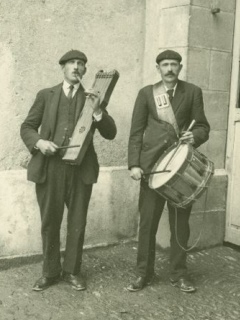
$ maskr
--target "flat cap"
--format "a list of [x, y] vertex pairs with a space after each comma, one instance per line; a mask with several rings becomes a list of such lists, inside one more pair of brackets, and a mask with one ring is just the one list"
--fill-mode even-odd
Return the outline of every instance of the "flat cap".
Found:
[[169, 59], [176, 60], [180, 62], [182, 61], [182, 57], [181, 56], [178, 52], [171, 50], [166, 50], [162, 52], [156, 57], [156, 62], [157, 64], [163, 60], [165, 59]]
[[87, 62], [87, 58], [85, 54], [83, 52], [76, 50], [71, 50], [66, 53], [60, 58], [59, 63], [61, 65], [65, 63], [70, 60], [74, 59], [78, 59], [82, 60], [86, 63]]

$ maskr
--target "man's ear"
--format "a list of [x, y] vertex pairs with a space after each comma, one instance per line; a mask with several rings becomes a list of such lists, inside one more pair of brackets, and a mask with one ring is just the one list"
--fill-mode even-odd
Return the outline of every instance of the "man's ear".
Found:
[[159, 73], [160, 73], [160, 69], [159, 64], [156, 64], [156, 68]]

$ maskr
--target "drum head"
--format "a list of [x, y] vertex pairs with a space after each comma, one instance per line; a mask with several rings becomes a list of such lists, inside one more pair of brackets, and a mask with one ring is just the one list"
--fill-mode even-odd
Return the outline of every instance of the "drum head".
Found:
[[[149, 188], [156, 189], [167, 183], [179, 170], [185, 161], [187, 157], [189, 149], [188, 145], [187, 144], [183, 144], [178, 147], [178, 149], [174, 155], [174, 153], [176, 149], [176, 147], [170, 150], [167, 154], [160, 158], [158, 162], [154, 167], [152, 171], [170, 170], [170, 172], [160, 173], [154, 174], [150, 176], [149, 184]], [[165, 167], [168, 162], [166, 169]], [[171, 159], [172, 155], [174, 157]], [[170, 161], [168, 164], [169, 159]]]

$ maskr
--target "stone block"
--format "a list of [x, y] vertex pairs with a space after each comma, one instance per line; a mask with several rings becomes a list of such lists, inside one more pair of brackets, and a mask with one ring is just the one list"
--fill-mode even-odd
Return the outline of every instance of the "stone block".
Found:
[[194, 246], [199, 249], [218, 245], [222, 244], [224, 240], [225, 228], [225, 211], [210, 212], [202, 212], [197, 214], [193, 214], [190, 218], [190, 232], [189, 247]]
[[230, 89], [231, 67], [232, 58], [230, 53], [214, 51], [212, 51], [211, 54], [210, 70], [209, 83], [209, 89], [212, 90], [229, 91]]
[[162, 0], [161, 3], [161, 8], [169, 8], [173, 7], [186, 6], [191, 4], [191, 0]]
[[226, 208], [226, 201], [228, 182], [227, 175], [218, 174], [219, 170], [215, 170], [215, 172], [211, 179], [206, 191], [201, 195], [199, 199], [196, 200], [193, 207], [193, 213], [209, 211], [210, 212], [225, 212]]
[[[207, 200], [205, 204], [205, 200], [206, 192], [194, 203], [190, 219], [190, 233], [189, 246], [193, 246], [201, 233], [200, 238], [196, 245], [197, 248], [202, 248], [222, 244], [224, 240], [225, 228], [225, 209], [226, 205], [227, 183], [227, 179], [226, 175], [219, 175], [216, 173], [212, 178], [207, 195]], [[157, 235], [157, 244], [164, 248], [170, 247], [170, 233], [167, 208], [165, 208], [161, 218]]]
[[192, 0], [191, 4], [193, 5], [191, 6], [197, 6], [206, 8], [210, 8], [211, 6], [211, 0]]
[[201, 49], [195, 49], [191, 48], [190, 47], [188, 56], [187, 75], [187, 81], [194, 83], [194, 84], [199, 86], [203, 89], [207, 89], [209, 85], [209, 79], [210, 57], [210, 52], [209, 50]]
[[217, 15], [213, 15], [210, 11], [204, 8], [196, 7], [191, 7], [191, 15], [189, 33], [189, 46], [204, 48], [219, 50], [228, 51], [230, 52], [232, 48], [233, 33], [234, 23], [234, 16], [233, 14], [221, 12], [221, 13]]
[[204, 103], [204, 107], [206, 116], [210, 124], [211, 128], [211, 130], [226, 130], [228, 125], [229, 97], [229, 93], [225, 92], [215, 91], [204, 91], [203, 93]]
[[216, 7], [220, 8], [221, 11], [230, 12], [234, 12], [235, 8], [236, 0], [192, 0], [191, 4], [194, 6], [198, 6], [208, 8]]
[[211, 48], [212, 32], [211, 28], [211, 24], [210, 22], [212, 17], [211, 16], [210, 12], [204, 8], [198, 7], [191, 7], [191, 14], [189, 32], [189, 46], [192, 47], [206, 48], [207, 49]]
[[89, 207], [88, 222], [86, 232], [86, 242], [92, 245], [97, 245], [105, 242], [109, 243], [119, 241], [123, 239], [134, 237], [137, 231], [138, 209], [139, 183], [134, 181], [130, 178], [128, 170], [109, 167], [102, 169], [99, 178], [98, 183], [94, 185], [92, 198]]
[[233, 41], [234, 23], [234, 14], [222, 12], [216, 15], [211, 15], [210, 20], [211, 35], [211, 48], [216, 50], [220, 50], [227, 51], [231, 52], [232, 48]]
[[184, 47], [188, 46], [188, 38], [189, 16], [189, 6], [183, 6], [181, 7], [177, 7], [165, 9], [161, 10], [159, 20], [160, 18], [158, 31], [159, 37], [159, 47], [169, 48], [174, 47]]
[[215, 168], [216, 169], [221, 169], [225, 167], [226, 140], [227, 136], [227, 131], [225, 130], [215, 130], [210, 132], [210, 136], [209, 140], [200, 147], [199, 146], [199, 151], [206, 155], [210, 160], [214, 162]]

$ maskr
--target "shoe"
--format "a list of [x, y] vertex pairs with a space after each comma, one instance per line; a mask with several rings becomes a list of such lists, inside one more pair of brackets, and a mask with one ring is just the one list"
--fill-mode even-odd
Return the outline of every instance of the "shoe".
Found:
[[179, 288], [182, 291], [188, 293], [192, 293], [196, 291], [196, 287], [188, 280], [185, 278], [180, 278], [180, 279], [176, 281], [170, 280], [172, 286]]
[[55, 284], [60, 280], [60, 275], [53, 277], [47, 277], [43, 276], [39, 279], [37, 280], [32, 289], [32, 290], [37, 291], [42, 291]]
[[62, 275], [62, 280], [68, 283], [72, 286], [72, 288], [78, 291], [82, 291], [86, 289], [86, 282], [85, 280], [81, 274], [75, 275], [69, 273], [63, 272]]
[[127, 290], [131, 292], [134, 292], [142, 290], [146, 285], [147, 284], [146, 282], [146, 278], [144, 277], [139, 277], [127, 287]]

